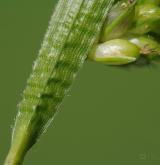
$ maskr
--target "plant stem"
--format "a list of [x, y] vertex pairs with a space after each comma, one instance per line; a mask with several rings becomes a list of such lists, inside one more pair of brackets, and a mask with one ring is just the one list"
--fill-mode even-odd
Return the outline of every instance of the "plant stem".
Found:
[[53, 119], [54, 115], [73, 82], [78, 72], [82, 66], [88, 54], [91, 50], [94, 44], [98, 39], [101, 30], [108, 12], [114, 1], [115, 0], [60, 0], [53, 15], [46, 35], [37, 59], [34, 66], [33, 71], [27, 83], [27, 86], [23, 93], [23, 98], [18, 108], [18, 113], [13, 131], [12, 144], [9, 154], [4, 165], [21, 165], [25, 154], [36, 142], [40, 136], [46, 129]]

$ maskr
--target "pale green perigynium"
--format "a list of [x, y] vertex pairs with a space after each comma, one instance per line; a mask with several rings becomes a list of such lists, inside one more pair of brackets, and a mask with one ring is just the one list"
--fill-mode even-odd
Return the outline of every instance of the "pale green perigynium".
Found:
[[112, 8], [109, 13], [107, 17], [105, 25], [104, 24], [103, 29], [101, 35], [100, 41], [103, 42], [107, 41], [108, 40], [119, 38], [125, 34], [130, 27], [133, 21], [134, 16], [135, 12], [135, 7], [136, 1], [132, 2], [132, 3], [127, 0], [124, 0], [117, 2]]
[[146, 55], [145, 56], [150, 58], [160, 55], [160, 45], [153, 37], [148, 35], [142, 36], [136, 36], [132, 35], [134, 36], [128, 38], [129, 41], [136, 45], [140, 48], [140, 52], [142, 55]]
[[126, 40], [122, 39], [112, 39], [114, 40], [107, 41], [103, 43], [99, 44], [96, 46], [95, 47], [89, 55], [89, 58], [97, 62], [98, 62], [110, 65], [121, 65], [130, 63], [136, 61], [137, 59], [140, 55], [140, 48], [134, 44]]
[[146, 4], [138, 5], [136, 6], [135, 17], [135, 21], [133, 26], [131, 30], [132, 33], [139, 34], [144, 34], [149, 32], [150, 31], [151, 31], [159, 24], [160, 20], [160, 7], [156, 5], [148, 3], [144, 3]]

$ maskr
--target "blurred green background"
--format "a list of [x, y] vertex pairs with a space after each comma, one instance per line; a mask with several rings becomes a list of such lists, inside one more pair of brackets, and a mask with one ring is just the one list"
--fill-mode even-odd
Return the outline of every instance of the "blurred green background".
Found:
[[[53, 124], [49, 128], [48, 132], [42, 136], [38, 144], [36, 144], [28, 154], [25, 159], [24, 165], [103, 165], [156, 165], [160, 164], [160, 74], [160, 64], [153, 66], [141, 68], [118, 68], [110, 67], [90, 62], [86, 62], [83, 68], [80, 72], [73, 86], [71, 91], [65, 99], [59, 113], [56, 117]], [[26, 80], [30, 74], [33, 62], [36, 58], [42, 40], [47, 28], [50, 17], [52, 13], [55, 2], [54, 0], [0, 0], [0, 164], [2, 164], [9, 148], [11, 136], [11, 130], [15, 116], [17, 111], [16, 106], [21, 98], [21, 94], [26, 84]]]

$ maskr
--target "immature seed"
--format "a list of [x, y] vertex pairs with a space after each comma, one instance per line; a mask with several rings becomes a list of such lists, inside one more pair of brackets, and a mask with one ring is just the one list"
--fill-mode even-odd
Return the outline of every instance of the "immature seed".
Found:
[[89, 56], [90, 59], [94, 61], [110, 65], [121, 65], [130, 63], [136, 61], [140, 55], [140, 48], [134, 44], [126, 40], [122, 39], [113, 39], [115, 40], [111, 40], [104, 43], [100, 44], [93, 49]]
[[108, 40], [119, 38], [125, 34], [127, 32], [131, 25], [132, 24], [135, 12], [135, 7], [136, 1], [134, 1], [134, 3], [127, 0], [122, 0], [115, 4], [110, 11], [106, 20], [106, 22], [103, 28], [100, 39], [101, 42], [104, 42]]
[[160, 7], [157, 6], [153, 4], [146, 3], [146, 4], [141, 5], [137, 5], [136, 8], [136, 12], [135, 10], [136, 16], [135, 21], [131, 31], [133, 33], [139, 34], [143, 34], [148, 33], [148, 32], [153, 30], [157, 25], [158, 23], [159, 25], [160, 19]]
[[129, 38], [129, 41], [132, 42], [132, 43], [137, 45], [141, 50], [141, 54], [145, 55], [146, 57], [150, 57], [159, 56], [160, 54], [160, 44], [152, 37], [148, 35], [146, 36], [133, 36]]

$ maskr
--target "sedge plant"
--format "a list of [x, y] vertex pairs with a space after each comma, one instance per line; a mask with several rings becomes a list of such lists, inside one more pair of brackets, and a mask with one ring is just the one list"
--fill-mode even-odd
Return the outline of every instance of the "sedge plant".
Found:
[[18, 106], [18, 112], [13, 130], [10, 150], [6, 159], [4, 165], [22, 165], [25, 155], [28, 151], [37, 141], [50, 124], [52, 121], [54, 116], [76, 77], [78, 72], [86, 60], [90, 60], [104, 64], [113, 65], [127, 65], [136, 62], [142, 56], [150, 61], [160, 55], [160, 46], [158, 38], [160, 33], [158, 27], [160, 27], [160, 0], [59, 0], [59, 1], [51, 19], [50, 23], [37, 59], [34, 63], [33, 70], [27, 82], [27, 85], [24, 91], [22, 100]]

